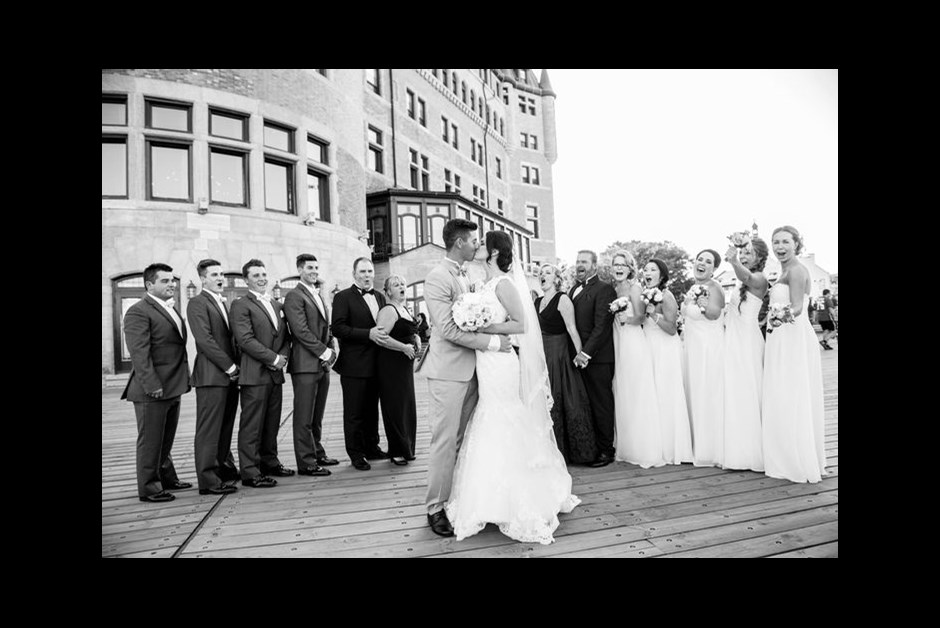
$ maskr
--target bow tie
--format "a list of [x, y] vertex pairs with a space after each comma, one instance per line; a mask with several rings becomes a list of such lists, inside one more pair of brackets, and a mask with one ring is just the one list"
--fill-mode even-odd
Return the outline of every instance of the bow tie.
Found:
[[222, 296], [218, 296], [218, 299], [223, 303], [227, 301], [226, 297]]
[[258, 297], [259, 300], [262, 300], [269, 303], [272, 301], [272, 297], [267, 294], [265, 294]]
[[583, 288], [586, 284], [586, 282], [584, 281], [579, 281], [575, 283], [575, 288], [581, 287]]
[[468, 276], [466, 268], [462, 267], [457, 267], [457, 272], [459, 276], [466, 277]]
[[374, 296], [375, 294], [374, 289], [368, 289], [368, 290], [360, 288], [357, 287], [357, 288], [362, 296], [369, 295], [370, 295]]
[[175, 306], [175, 299], [173, 298], [169, 298], [171, 299], [168, 299], [164, 302], [167, 307], [171, 309]]

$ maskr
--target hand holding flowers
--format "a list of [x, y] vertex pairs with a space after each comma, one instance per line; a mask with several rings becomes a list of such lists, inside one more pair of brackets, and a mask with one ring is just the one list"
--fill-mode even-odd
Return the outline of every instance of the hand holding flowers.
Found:
[[619, 297], [610, 302], [609, 311], [615, 315], [621, 326], [626, 323], [626, 318], [628, 315], [628, 308], [630, 305], [630, 301], [629, 297]]
[[642, 290], [641, 297], [646, 306], [646, 312], [648, 316], [652, 316], [656, 309], [656, 307], [662, 304], [664, 297], [660, 288], [656, 287], [652, 287]]
[[795, 319], [790, 303], [780, 303], [774, 302], [769, 305], [767, 320], [768, 321], [767, 332], [771, 333], [775, 328], [780, 326], [785, 323], [793, 323]]
[[483, 294], [479, 292], [468, 292], [461, 295], [451, 307], [454, 321], [461, 330], [471, 332], [476, 332], [490, 324], [494, 316], [493, 308], [483, 302]]
[[709, 290], [705, 285], [699, 284], [694, 284], [689, 291], [691, 298], [699, 308], [702, 314], [705, 313], [709, 297]]

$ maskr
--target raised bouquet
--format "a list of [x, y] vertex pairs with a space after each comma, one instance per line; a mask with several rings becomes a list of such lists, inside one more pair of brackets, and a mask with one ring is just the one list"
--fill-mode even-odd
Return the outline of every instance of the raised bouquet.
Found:
[[461, 294], [452, 306], [452, 312], [455, 323], [462, 331], [475, 332], [489, 325], [493, 320], [494, 312], [491, 306], [484, 303], [482, 293], [478, 291]]
[[741, 249], [743, 249], [750, 245], [751, 241], [750, 233], [744, 231], [735, 232], [728, 236], [729, 241], [735, 246]]
[[[708, 298], [709, 294], [709, 290], [706, 286], [699, 284], [694, 284], [690, 289], [689, 294], [691, 295], [692, 301], [697, 303], [698, 299], [702, 297]], [[704, 314], [707, 309], [703, 306], [699, 305], [700, 312]]]
[[651, 287], [642, 291], [641, 296], [645, 304], [648, 305], [659, 306], [663, 301], [664, 297], [660, 288], [656, 287]]
[[785, 323], [790, 323], [794, 322], [795, 318], [792, 312], [791, 304], [787, 303], [770, 303], [767, 318], [767, 332], [770, 333], [777, 327]]

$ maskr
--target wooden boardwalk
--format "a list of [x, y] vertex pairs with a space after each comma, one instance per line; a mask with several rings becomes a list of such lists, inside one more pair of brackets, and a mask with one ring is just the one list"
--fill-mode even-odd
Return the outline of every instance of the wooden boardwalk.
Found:
[[[185, 394], [173, 454], [181, 480], [193, 482], [194, 489], [175, 492], [177, 499], [167, 504], [142, 503], [137, 499], [135, 473], [136, 426], [132, 404], [120, 400], [120, 389], [102, 390], [102, 557], [583, 557], [838, 557], [838, 351], [822, 351], [826, 421], [827, 477], [818, 484], [795, 484], [758, 473], [694, 467], [689, 464], [645, 470], [622, 461], [599, 469], [569, 466], [581, 506], [563, 516], [553, 545], [517, 543], [505, 537], [492, 524], [476, 536], [460, 542], [435, 536], [427, 526], [424, 506], [429, 436], [426, 420], [427, 390], [425, 378], [416, 379], [419, 422], [417, 460], [402, 468], [377, 460], [367, 473], [351, 468], [343, 447], [341, 393], [338, 375], [334, 374], [324, 424], [324, 444], [329, 454], [342, 461], [328, 478], [282, 477], [275, 489], [240, 488], [226, 497], [198, 495], [193, 462], [195, 394]], [[284, 420], [278, 437], [282, 463], [296, 469], [291, 438], [291, 385], [284, 385]]]

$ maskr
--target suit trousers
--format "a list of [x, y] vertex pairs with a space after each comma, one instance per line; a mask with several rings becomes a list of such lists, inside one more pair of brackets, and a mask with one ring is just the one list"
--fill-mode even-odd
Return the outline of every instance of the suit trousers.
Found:
[[615, 452], [614, 443], [615, 417], [613, 389], [614, 363], [603, 363], [595, 364], [589, 363], [581, 372], [592, 411], [599, 454], [613, 456]]
[[429, 454], [428, 487], [426, 502], [428, 514], [433, 514], [443, 509], [450, 496], [457, 455], [463, 439], [466, 427], [475, 409], [478, 399], [478, 381], [475, 373], [469, 381], [452, 381], [428, 378], [429, 402], [428, 414], [431, 437]]
[[174, 483], [179, 480], [172, 460], [171, 453], [179, 419], [180, 407], [180, 396], [169, 399], [156, 399], [144, 402], [134, 402], [138, 434], [136, 448], [136, 466], [139, 498], [163, 492], [163, 482]]
[[317, 459], [326, 456], [325, 451], [321, 443], [322, 431], [322, 422], [330, 384], [330, 371], [322, 371], [318, 373], [297, 373], [291, 374], [293, 390], [293, 440], [297, 467], [317, 466]]
[[364, 458], [378, 447], [378, 407], [379, 391], [377, 379], [373, 377], [364, 378], [345, 376], [340, 376], [343, 395], [343, 407], [344, 415], [343, 420], [346, 451], [352, 461]]
[[282, 407], [282, 384], [266, 384], [262, 385], [241, 385], [241, 403], [242, 409], [239, 422], [238, 449], [240, 471], [242, 480], [255, 478], [280, 465], [277, 453], [277, 439]]
[[236, 382], [226, 386], [202, 386], [196, 388], [196, 398], [197, 412], [194, 444], [196, 473], [199, 489], [218, 488], [225, 477], [221, 467], [231, 464], [231, 441], [238, 404], [239, 391]]

